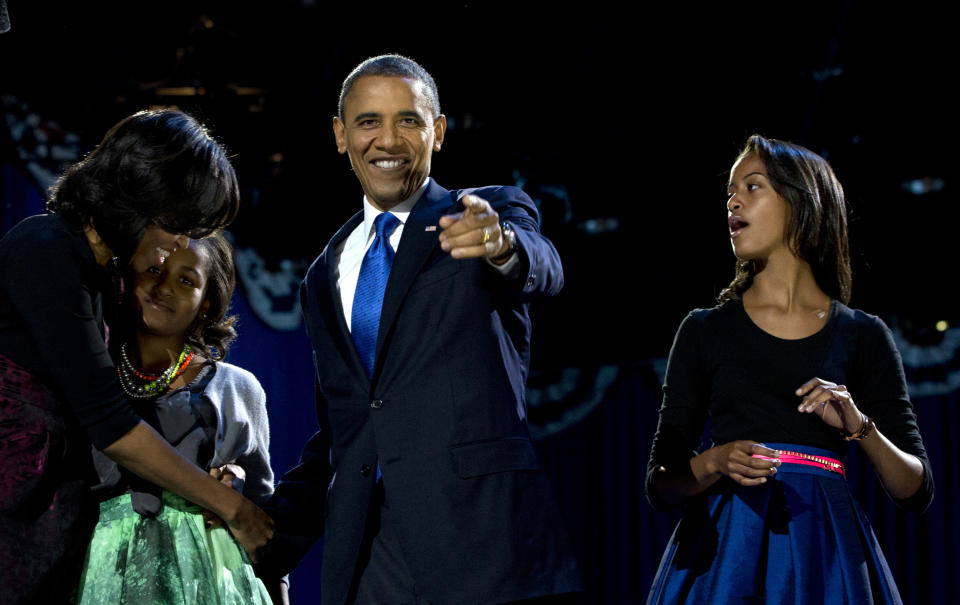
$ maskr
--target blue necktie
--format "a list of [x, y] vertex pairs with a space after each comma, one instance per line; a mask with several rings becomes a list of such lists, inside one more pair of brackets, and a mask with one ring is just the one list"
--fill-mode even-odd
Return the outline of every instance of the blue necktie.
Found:
[[381, 311], [385, 290], [394, 256], [394, 252], [389, 242], [389, 236], [401, 221], [387, 211], [377, 216], [374, 222], [376, 233], [374, 240], [363, 259], [353, 301], [351, 320], [351, 334], [357, 350], [367, 372], [368, 376], [372, 377]]

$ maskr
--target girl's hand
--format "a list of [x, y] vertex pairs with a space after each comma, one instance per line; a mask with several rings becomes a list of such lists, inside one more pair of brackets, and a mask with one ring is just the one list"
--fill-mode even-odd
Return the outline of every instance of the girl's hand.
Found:
[[[243, 468], [235, 464], [228, 463], [219, 467], [214, 467], [209, 470], [209, 474], [238, 492], [242, 493], [243, 487], [245, 480], [245, 472]], [[209, 529], [223, 525], [223, 520], [209, 510], [203, 510], [203, 516], [206, 528]]]
[[245, 470], [237, 464], [229, 463], [218, 467], [211, 468], [209, 472], [213, 477], [218, 479], [223, 483], [242, 493], [243, 487], [245, 480]]
[[864, 417], [855, 404], [852, 397], [844, 385], [840, 385], [815, 377], [796, 390], [796, 395], [804, 397], [797, 410], [803, 413], [815, 413], [829, 426], [846, 431], [848, 433], [855, 434], [863, 427]]
[[[754, 486], [766, 483], [767, 477], [775, 474], [780, 463], [778, 459], [779, 453], [753, 441], [741, 440], [714, 447], [703, 453], [707, 455], [707, 470], [711, 473], [724, 475], [745, 486]], [[754, 457], [756, 454], [775, 459], [770, 460]]]

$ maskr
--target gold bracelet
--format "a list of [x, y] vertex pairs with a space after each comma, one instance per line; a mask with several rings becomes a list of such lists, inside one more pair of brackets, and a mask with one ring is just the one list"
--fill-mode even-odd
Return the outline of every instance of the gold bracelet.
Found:
[[846, 430], [845, 427], [840, 429], [840, 433], [846, 441], [857, 440], [862, 440], [869, 436], [875, 428], [875, 423], [871, 418], [862, 412], [860, 412], [861, 416], [861, 425], [855, 433], [851, 433]]

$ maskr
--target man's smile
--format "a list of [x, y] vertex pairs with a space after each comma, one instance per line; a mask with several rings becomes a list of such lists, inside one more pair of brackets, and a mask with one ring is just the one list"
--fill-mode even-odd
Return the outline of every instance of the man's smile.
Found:
[[409, 163], [409, 159], [376, 159], [369, 162], [381, 170], [393, 170], [401, 167]]

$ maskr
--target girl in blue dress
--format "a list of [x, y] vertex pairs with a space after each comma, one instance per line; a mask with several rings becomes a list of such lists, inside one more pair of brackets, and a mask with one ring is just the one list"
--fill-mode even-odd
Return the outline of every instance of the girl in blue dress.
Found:
[[[680, 326], [669, 359], [659, 423], [648, 465], [646, 487], [649, 500], [659, 510], [683, 506], [683, 516], [667, 547], [647, 603], [901, 603], [896, 585], [871, 528], [845, 483], [843, 460], [851, 440], [867, 455], [889, 496], [906, 509], [921, 512], [928, 506], [934, 494], [929, 465], [907, 392], [900, 358], [887, 327], [876, 317], [848, 307], [851, 280], [845, 204], [842, 189], [828, 163], [800, 145], [752, 136], [732, 168], [728, 188], [728, 227], [737, 262], [735, 280], [720, 294], [718, 307], [693, 310]], [[700, 452], [701, 435], [709, 416], [711, 447]]]

